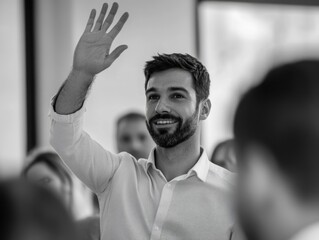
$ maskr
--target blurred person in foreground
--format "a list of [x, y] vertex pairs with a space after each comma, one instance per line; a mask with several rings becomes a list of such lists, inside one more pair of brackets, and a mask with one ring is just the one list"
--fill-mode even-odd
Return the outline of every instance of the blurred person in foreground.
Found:
[[233, 139], [229, 139], [219, 143], [215, 148], [211, 157], [211, 162], [224, 168], [232, 172], [236, 172], [237, 167], [237, 163], [235, 151], [235, 143]]
[[58, 197], [42, 185], [41, 185], [28, 182], [21, 180], [16, 180], [4, 181], [0, 183], [0, 206], [1, 240], [76, 240], [77, 238], [74, 224], [68, 210]]
[[118, 152], [126, 152], [132, 155], [137, 159], [144, 158], [148, 158], [151, 151], [155, 145], [149, 133], [145, 122], [146, 120], [145, 115], [137, 112], [129, 112], [122, 116], [117, 120], [116, 129], [117, 129], [116, 133], [116, 137]]
[[319, 239], [319, 106], [319, 61], [302, 61], [278, 67], [269, 72], [262, 83], [248, 92], [241, 101], [237, 110], [234, 127], [236, 140], [238, 140], [239, 208], [241, 223], [250, 240], [312, 240]]
[[95, 9], [91, 13], [86, 28], [75, 50], [73, 65], [73, 69], [52, 103], [50, 114], [52, 120], [51, 129], [51, 144], [74, 173], [98, 195], [101, 212], [101, 240], [114, 239], [118, 240], [137, 239], [225, 240], [234, 239], [233, 230], [234, 220], [231, 195], [233, 175], [228, 171], [210, 162], [205, 151], [200, 145], [201, 122], [207, 118], [210, 112], [211, 104], [208, 98], [210, 83], [209, 75], [206, 69], [198, 60], [187, 54], [165, 54], [157, 56], [147, 63], [145, 69], [146, 120], [148, 129], [157, 146], [151, 153], [149, 159], [136, 159], [131, 155], [126, 153], [114, 154], [104, 149], [83, 130], [84, 102], [95, 75], [109, 67], [128, 46], [122, 45], [110, 51], [111, 45], [128, 18], [128, 13], [124, 13], [115, 26], [110, 28], [118, 7], [115, 2], [106, 18], [107, 4], [103, 5], [100, 15], [95, 23]]

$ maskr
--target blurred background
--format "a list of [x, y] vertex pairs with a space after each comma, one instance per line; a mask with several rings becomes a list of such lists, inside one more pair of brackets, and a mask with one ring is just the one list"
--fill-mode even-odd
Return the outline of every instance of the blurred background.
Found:
[[[158, 53], [170, 53], [175, 52], [188, 53], [198, 57], [207, 67], [212, 79], [211, 91], [212, 109], [210, 117], [203, 125], [203, 136], [202, 143], [209, 155], [219, 142], [232, 137], [232, 126], [234, 111], [243, 92], [257, 83], [261, 76], [273, 65], [305, 57], [319, 57], [319, 0], [268, 0], [224, 1], [202, 0], [118, 0], [121, 12], [128, 11], [131, 17], [113, 45], [126, 44], [130, 47], [113, 66], [99, 75], [93, 86], [92, 93], [88, 101], [85, 129], [106, 148], [115, 151], [115, 121], [122, 114], [132, 110], [143, 112], [145, 103], [143, 67], [146, 60]], [[0, 178], [18, 175], [23, 167], [27, 154], [36, 147], [49, 147], [49, 125], [48, 112], [50, 100], [71, 70], [73, 50], [84, 29], [91, 8], [100, 9], [103, 0], [0, 0], [0, 64], [1, 74], [0, 103], [1, 116], [0, 133]]]

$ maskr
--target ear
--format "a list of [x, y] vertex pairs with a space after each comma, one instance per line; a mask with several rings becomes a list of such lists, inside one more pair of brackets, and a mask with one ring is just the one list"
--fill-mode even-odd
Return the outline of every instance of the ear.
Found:
[[211, 108], [211, 103], [210, 99], [208, 99], [204, 100], [201, 104], [200, 109], [201, 107], [200, 112], [200, 118], [198, 119], [203, 120], [207, 119], [207, 118], [209, 115]]

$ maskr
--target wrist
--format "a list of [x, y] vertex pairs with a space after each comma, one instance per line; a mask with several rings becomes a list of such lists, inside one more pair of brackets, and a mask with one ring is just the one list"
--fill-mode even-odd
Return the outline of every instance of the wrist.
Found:
[[73, 67], [71, 71], [72, 76], [73, 75], [77, 75], [76, 76], [82, 79], [93, 79], [95, 76], [96, 75], [91, 73], [84, 71], [86, 70], [77, 69]]
[[71, 71], [70, 76], [73, 76], [71, 77], [78, 80], [76, 81], [80, 81], [88, 84], [91, 84], [95, 76], [95, 75], [82, 70], [80, 70], [73, 68]]

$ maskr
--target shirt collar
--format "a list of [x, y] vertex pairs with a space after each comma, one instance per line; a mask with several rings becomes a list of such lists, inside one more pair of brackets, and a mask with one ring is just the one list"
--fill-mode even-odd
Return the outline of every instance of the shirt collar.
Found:
[[319, 222], [316, 223], [311, 225], [304, 229], [294, 236], [291, 240], [308, 240], [319, 239]]
[[[209, 169], [209, 160], [207, 155], [204, 149], [202, 147], [201, 149], [201, 154], [199, 159], [194, 166], [190, 169], [186, 175], [187, 175], [187, 178], [191, 176], [192, 173], [196, 173], [197, 176], [201, 181], [206, 182], [207, 177]], [[158, 170], [155, 165], [155, 147], [151, 152], [148, 159], [146, 167], [147, 170], [151, 165], [155, 170]]]

